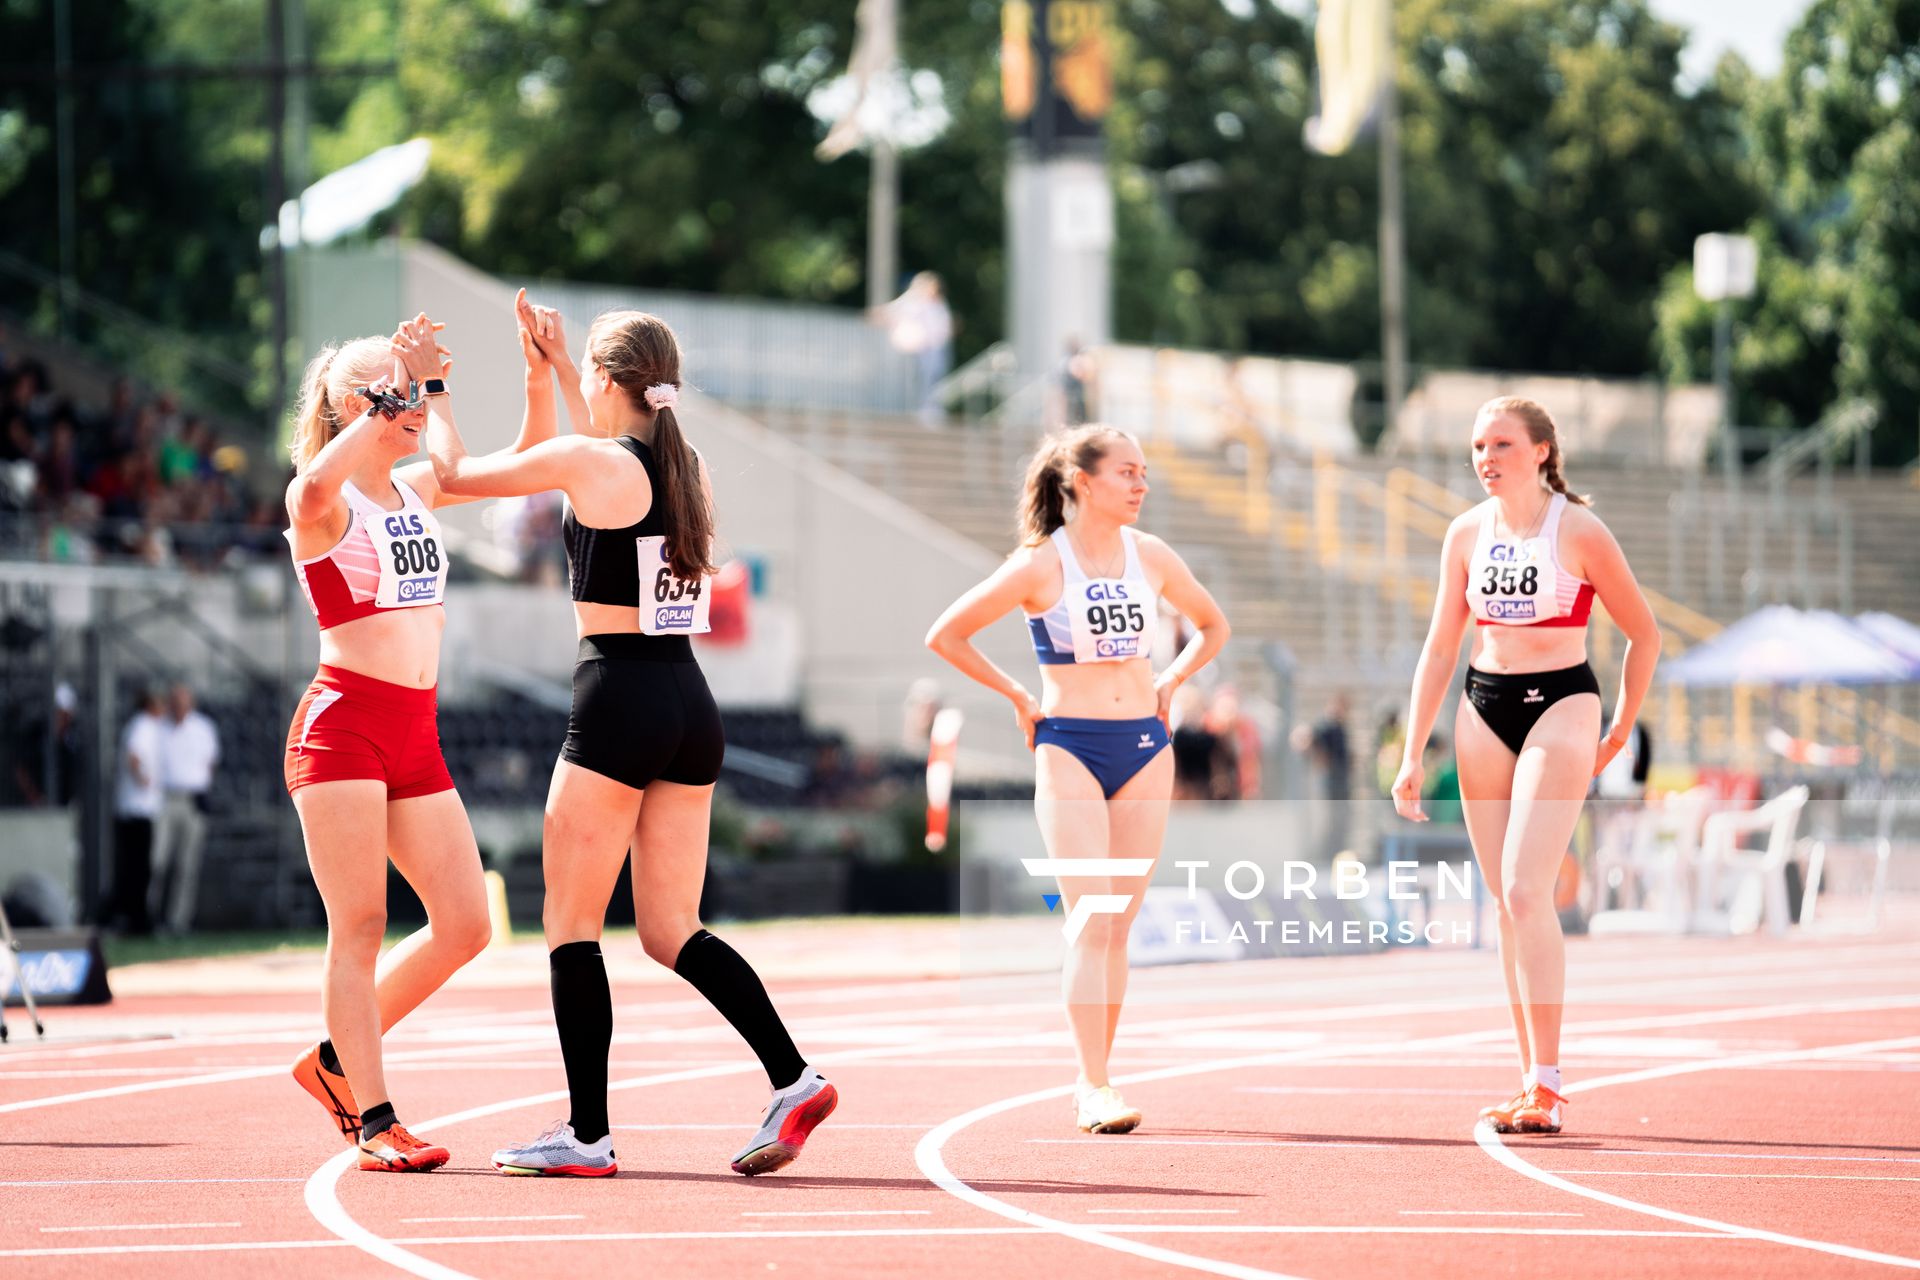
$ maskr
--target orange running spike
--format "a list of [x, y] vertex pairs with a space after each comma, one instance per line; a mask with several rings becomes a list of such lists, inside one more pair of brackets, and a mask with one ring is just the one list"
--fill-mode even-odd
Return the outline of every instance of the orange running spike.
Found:
[[396, 1172], [428, 1172], [445, 1164], [451, 1156], [446, 1148], [420, 1141], [400, 1125], [396, 1124], [384, 1132], [359, 1143], [358, 1167], [362, 1170]]
[[1514, 1132], [1514, 1114], [1527, 1104], [1528, 1091], [1524, 1087], [1505, 1103], [1483, 1107], [1479, 1113], [1479, 1122], [1492, 1125], [1497, 1132], [1505, 1134]]
[[361, 1122], [357, 1107], [346, 1078], [325, 1068], [320, 1059], [320, 1046], [316, 1044], [301, 1055], [292, 1066], [291, 1073], [296, 1082], [327, 1109], [342, 1137], [349, 1146], [358, 1145], [360, 1138]]
[[1562, 1131], [1562, 1111], [1567, 1101], [1562, 1095], [1545, 1085], [1536, 1083], [1528, 1093], [1525, 1104], [1513, 1113], [1513, 1123], [1515, 1131], [1523, 1133], [1554, 1134]]

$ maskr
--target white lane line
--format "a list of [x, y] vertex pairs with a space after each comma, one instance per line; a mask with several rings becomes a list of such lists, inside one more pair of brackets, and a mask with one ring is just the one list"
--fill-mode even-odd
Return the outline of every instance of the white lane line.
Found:
[[1664, 1151], [1639, 1151], [1623, 1149], [1590, 1149], [1580, 1152], [1586, 1155], [1607, 1155], [1656, 1158], [1752, 1160], [1843, 1162], [1862, 1162], [1920, 1164], [1920, 1158], [1887, 1156], [1861, 1156], [1809, 1155], [1794, 1153], [1743, 1153]]
[[1352, 1095], [1402, 1095], [1466, 1097], [1485, 1098], [1487, 1090], [1404, 1087], [1347, 1087], [1278, 1085], [1280, 1086], [1238, 1086], [1232, 1091], [1242, 1093], [1286, 1095], [1306, 1095], [1345, 1096]]
[[189, 1184], [268, 1183], [300, 1183], [306, 1180], [298, 1177], [228, 1177], [196, 1178], [182, 1178], [76, 1179], [0, 1181], [0, 1187], [17, 1189], [47, 1187], [161, 1185]]
[[[737, 1131], [745, 1128], [742, 1122], [725, 1123], [671, 1123], [649, 1124], [615, 1124], [610, 1126], [613, 1130], [643, 1131]], [[835, 1131], [848, 1130], [899, 1130], [924, 1131], [933, 1127], [937, 1122], [915, 1123], [844, 1123], [835, 1121], [832, 1126]]]
[[[915, 1161], [922, 1174], [937, 1186], [967, 1203], [1015, 1222], [1152, 1261], [1229, 1277], [1233, 1280], [1297, 1280], [1281, 1273], [1181, 1252], [1127, 1238], [1114, 1226], [1070, 1222], [1024, 1209], [980, 1191], [954, 1175], [944, 1161], [943, 1147], [952, 1136], [984, 1119], [1022, 1107], [1072, 1096], [1073, 1084], [1038, 1090], [993, 1102], [957, 1116], [925, 1135], [915, 1147]], [[1123, 1075], [1114, 1083], [1131, 1084], [1228, 1071], [1247, 1067], [1306, 1062], [1329, 1055], [1324, 1047], [1276, 1052]], [[1503, 1034], [1499, 1029], [1439, 1038], [1424, 1044], [1462, 1043]]]
[[[378, 1260], [427, 1280], [474, 1280], [461, 1272], [410, 1252], [358, 1222], [339, 1201], [338, 1182], [358, 1153], [349, 1147], [316, 1169], [307, 1182], [303, 1197], [310, 1213], [324, 1228]], [[1246, 1025], [1308, 1017], [1326, 1023], [1401, 1014], [1443, 1007], [1430, 1000], [1365, 1006], [1184, 1018], [1140, 1025], [1136, 1030], [1153, 1033], [1194, 1025]], [[853, 1050], [835, 1055], [828, 1066], [875, 1058], [927, 1056], [968, 1049], [1024, 1046], [1054, 1041], [1065, 1033], [1050, 1031], [1012, 1036], [977, 1038]], [[409, 1127], [417, 1134], [478, 1118], [564, 1100], [567, 1092], [561, 1090], [485, 1104]], [[760, 1066], [752, 1059], [612, 1082], [609, 1092], [753, 1072]], [[1483, 1000], [1461, 1001], [1446, 1006], [1461, 1011], [1487, 1008]], [[1260, 1056], [1259, 1061], [1296, 1058], [1326, 1049]], [[1179, 1075], [1214, 1067], [1188, 1065], [1163, 1069]], [[1071, 1084], [1050, 1094], [1064, 1097], [1072, 1092]], [[1508, 1033], [1501, 1029], [1478, 1034], [1490, 1036]]]
[[544, 1215], [488, 1215], [432, 1217], [413, 1217], [400, 1219], [403, 1223], [414, 1224], [460, 1222], [522, 1222], [584, 1220], [585, 1214], [548, 1214]]
[[1777, 1173], [1758, 1173], [1743, 1171], [1688, 1172], [1660, 1170], [1554, 1169], [1542, 1171], [1569, 1176], [1768, 1179], [1773, 1180], [1826, 1180], [1904, 1182], [1920, 1182], [1920, 1177], [1883, 1175], [1856, 1175]]
[[1133, 1215], [1147, 1214], [1154, 1215], [1236, 1215], [1240, 1213], [1240, 1209], [1212, 1208], [1150, 1209], [1140, 1208], [1092, 1208], [1085, 1211], [1092, 1214]]
[[744, 1218], [789, 1218], [903, 1216], [930, 1216], [932, 1211], [924, 1209], [903, 1210], [838, 1210], [816, 1211], [745, 1211], [739, 1215]]
[[1031, 1144], [1084, 1146], [1088, 1148], [1101, 1147], [1119, 1150], [1137, 1146], [1158, 1145], [1210, 1147], [1283, 1147], [1350, 1148], [1374, 1150], [1423, 1148], [1431, 1144], [1317, 1140], [1290, 1141], [1278, 1138], [1258, 1140], [1164, 1139], [1122, 1135], [1113, 1136], [1070, 1138], [1030, 1138], [1025, 1141]]
[[[892, 1228], [833, 1228], [631, 1232], [407, 1237], [394, 1240], [392, 1244], [419, 1247], [525, 1244], [557, 1246], [568, 1244], [679, 1241], [739, 1241], [902, 1238], [910, 1239], [1033, 1236], [1051, 1234], [1045, 1228], [1014, 1226], [952, 1227], [916, 1226]], [[1732, 1244], [1742, 1242], [1723, 1233], [1708, 1231], [1583, 1229], [1579, 1228], [1375, 1225], [1229, 1225], [1130, 1223], [1102, 1225], [1099, 1230], [1134, 1235], [1283, 1236], [1288, 1235], [1533, 1236], [1613, 1239], [1634, 1238], [1685, 1238]], [[0, 1250], [0, 1258], [247, 1252], [351, 1247], [337, 1238], [312, 1240], [170, 1244], [133, 1244]]]
[[77, 1226], [43, 1227], [38, 1229], [44, 1233], [62, 1233], [108, 1231], [153, 1231], [217, 1229], [236, 1228], [243, 1225], [239, 1222], [217, 1222], [211, 1223], [110, 1224]]
[[[1070, 1096], [1072, 1085], [1034, 1091], [987, 1104], [952, 1119], [923, 1137], [915, 1148], [916, 1165], [936, 1186], [988, 1212], [1075, 1239], [1158, 1261], [1244, 1280], [1292, 1280], [1275, 1273], [1145, 1245], [1088, 1224], [1070, 1223], [1026, 1210], [980, 1191], [951, 1174], [941, 1151], [950, 1137], [982, 1120], [1017, 1108]], [[1920, 1006], [1920, 998], [1905, 996], [1883, 999], [1861, 999], [1714, 1010], [1691, 1010], [1682, 1014], [1612, 1019], [1573, 1026], [1574, 1033], [1698, 1026], [1779, 1017], [1785, 1014], [1846, 1012]], [[1257, 1066], [1319, 1061], [1352, 1050], [1353, 1046], [1323, 1047], [1161, 1069], [1122, 1077], [1115, 1083], [1128, 1084]], [[1377, 1051], [1401, 1053], [1491, 1040], [1511, 1033], [1505, 1029], [1380, 1044]], [[1495, 1142], [1503, 1158], [1519, 1162]], [[1575, 1184], [1553, 1180], [1558, 1185], [1581, 1191]]]
[[1585, 1215], [1576, 1212], [1494, 1210], [1482, 1211], [1460, 1210], [1399, 1210], [1402, 1216], [1474, 1216], [1513, 1217], [1564, 1217], [1577, 1218]]
[[[1565, 1192], [1662, 1219], [1723, 1232], [1735, 1237], [1762, 1240], [1823, 1253], [1920, 1271], [1920, 1259], [1882, 1253], [1833, 1242], [1815, 1240], [1693, 1215], [1637, 1201], [1570, 1181], [1530, 1163], [1508, 1148], [1490, 1126], [1475, 1126], [1476, 1143], [1494, 1159], [1526, 1177]], [[1730, 1064], [1783, 1061], [1796, 1056], [1814, 1060], [1875, 1052], [1920, 1042], [1920, 1037], [1897, 1040], [1871, 1041], [1685, 1063], [1577, 1082], [1566, 1090], [1570, 1094], [1688, 1073], [1723, 1069]]]

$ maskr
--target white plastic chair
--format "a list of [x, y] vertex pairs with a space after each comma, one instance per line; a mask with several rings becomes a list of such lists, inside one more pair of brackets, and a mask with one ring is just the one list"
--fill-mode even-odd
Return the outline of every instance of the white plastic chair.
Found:
[[1710, 787], [1701, 786], [1648, 801], [1646, 807], [1627, 817], [1624, 833], [1619, 824], [1612, 827], [1596, 857], [1595, 880], [1600, 892], [1605, 892], [1616, 869], [1634, 888], [1630, 906], [1595, 913], [1589, 922], [1590, 932], [1604, 934], [1683, 933], [1687, 929], [1691, 906], [1690, 879], [1700, 845], [1703, 824], [1716, 796]]
[[[1793, 852], [1799, 822], [1810, 793], [1805, 785], [1797, 785], [1754, 810], [1720, 812], [1705, 819], [1700, 856], [1700, 889], [1695, 916], [1696, 928], [1739, 935], [1755, 932], [1764, 917], [1774, 935], [1784, 935], [1792, 923], [1785, 866]], [[1767, 833], [1765, 847], [1750, 850], [1739, 845], [1741, 835]], [[1719, 884], [1730, 877], [1733, 883], [1725, 912], [1717, 911]]]

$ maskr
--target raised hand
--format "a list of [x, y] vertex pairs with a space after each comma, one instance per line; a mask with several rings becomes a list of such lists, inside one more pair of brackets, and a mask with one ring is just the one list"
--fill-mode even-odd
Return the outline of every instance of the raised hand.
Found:
[[[523, 354], [530, 342], [544, 361], [552, 365], [564, 367], [570, 363], [561, 314], [557, 309], [530, 303], [523, 287], [518, 293], [515, 300], [516, 318], [523, 335]], [[529, 356], [529, 368], [536, 367]]]
[[444, 376], [451, 370], [453, 361], [448, 350], [437, 342], [435, 334], [446, 326], [431, 320], [424, 312], [414, 319], [402, 322], [391, 339], [391, 349], [401, 360], [410, 378], [415, 381]]

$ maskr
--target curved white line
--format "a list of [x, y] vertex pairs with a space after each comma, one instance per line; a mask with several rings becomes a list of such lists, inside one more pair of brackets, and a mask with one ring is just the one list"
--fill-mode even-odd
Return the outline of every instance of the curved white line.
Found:
[[[1106, 1233], [1090, 1225], [1070, 1223], [1028, 1211], [980, 1192], [950, 1173], [941, 1150], [954, 1134], [983, 1119], [1039, 1101], [1069, 1096], [1071, 1085], [1037, 1091], [985, 1105], [950, 1120], [925, 1135], [915, 1149], [916, 1165], [935, 1185], [962, 1200], [994, 1214], [1092, 1244], [1191, 1269], [1253, 1280], [1273, 1280], [1276, 1274], [1159, 1248]], [[1410, 1051], [1495, 1039], [1510, 1032], [1487, 1031], [1361, 1046], [1329, 1046], [1193, 1064], [1116, 1077], [1116, 1083], [1129, 1084], [1262, 1065], [1364, 1055], [1378, 1050], [1403, 1055]], [[1617, 1019], [1566, 1026], [1567, 1033], [1585, 1033], [1739, 1021], [1774, 1016], [1781, 1011], [1810, 1012], [1912, 1006], [1913, 998], [1903, 997], [1887, 1000], [1857, 999], [1820, 1004], [1813, 1002], [1774, 1009], [1755, 1007]], [[1607, 1200], [1607, 1195], [1566, 1184], [1567, 1189]], [[1343, 1020], [1363, 1010], [1351, 1008], [1332, 1012]], [[1682, 1218], [1719, 1230], [1727, 1225]], [[1375, 1006], [1377, 1013], [1396, 1012], [1395, 1006]], [[1686, 1069], [1704, 1069], [1718, 1064], [1686, 1064]], [[1527, 1172], [1552, 1177], [1525, 1165]]]
[[[977, 1190], [953, 1174], [944, 1161], [942, 1149], [951, 1136], [983, 1119], [1031, 1104], [1071, 1096], [1074, 1085], [1044, 1089], [989, 1103], [949, 1120], [923, 1136], [915, 1149], [915, 1161], [924, 1176], [943, 1190], [976, 1207], [1020, 1223], [1091, 1244], [1154, 1261], [1241, 1280], [1300, 1280], [1282, 1273], [1184, 1253], [1117, 1235], [1099, 1226], [1069, 1222], [1021, 1208]], [[1374, 1046], [1327, 1046], [1187, 1064], [1117, 1077], [1115, 1083], [1133, 1084], [1261, 1066], [1304, 1061], [1377, 1049], [1401, 1052], [1414, 1046], [1433, 1047], [1489, 1039], [1505, 1033], [1497, 1030], [1463, 1033], [1421, 1041], [1393, 1041]]]
[[[1573, 1182], [1528, 1163], [1506, 1146], [1490, 1126], [1475, 1126], [1476, 1143], [1499, 1163], [1547, 1186], [1599, 1202], [1670, 1221], [1719, 1231], [1740, 1238], [1759, 1240], [1870, 1262], [1920, 1271], [1920, 1260], [1730, 1223], [1647, 1204]], [[1842, 1057], [1920, 1045], [1920, 1036], [1897, 1039], [1751, 1054], [1711, 1060], [1687, 1062], [1593, 1079], [1570, 1086], [1568, 1094], [1682, 1074], [1790, 1061]]]

